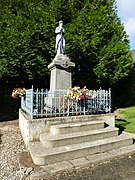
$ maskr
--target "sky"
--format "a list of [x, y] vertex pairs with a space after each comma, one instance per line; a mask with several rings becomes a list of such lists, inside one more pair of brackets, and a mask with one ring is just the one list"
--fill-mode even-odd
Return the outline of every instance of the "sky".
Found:
[[124, 23], [125, 30], [126, 32], [129, 36], [130, 44], [130, 48], [131, 50], [135, 49], [135, 0], [116, 0], [116, 3], [118, 11], [118, 16], [121, 20], [122, 23]]

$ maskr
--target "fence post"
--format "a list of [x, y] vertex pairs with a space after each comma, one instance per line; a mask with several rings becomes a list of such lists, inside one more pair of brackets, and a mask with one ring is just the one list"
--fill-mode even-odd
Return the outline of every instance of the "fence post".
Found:
[[83, 102], [83, 106], [84, 116], [86, 113], [86, 106], [85, 108], [86, 104], [86, 100], [84, 98]]
[[43, 89], [41, 89], [41, 114], [43, 115], [44, 102], [44, 97], [43, 93], [44, 93]]
[[34, 109], [35, 112], [34, 113], [38, 114], [38, 108], [39, 110], [38, 105], [38, 89], [36, 89], [35, 96], [35, 111]]
[[70, 106], [69, 108], [70, 102], [69, 103], [70, 100], [68, 98], [68, 106], [67, 113], [68, 117], [70, 113], [69, 114]]
[[32, 84], [31, 95], [31, 119], [33, 119], [33, 96], [34, 92], [33, 91], [33, 86]]
[[109, 88], [109, 111], [111, 114], [111, 88]]

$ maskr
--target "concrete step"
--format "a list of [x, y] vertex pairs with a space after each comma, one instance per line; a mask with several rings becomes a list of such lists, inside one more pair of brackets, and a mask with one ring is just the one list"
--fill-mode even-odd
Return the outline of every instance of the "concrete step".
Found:
[[85, 142], [92, 141], [109, 137], [118, 136], [118, 129], [114, 127], [106, 127], [106, 128], [95, 130], [84, 131], [80, 132], [67, 134], [53, 135], [48, 135], [44, 133], [43, 132], [40, 136], [40, 140], [41, 142], [44, 146], [49, 148], [50, 147], [52, 148], [57, 147], [64, 146], [68, 145], [81, 143]]
[[59, 147], [53, 148], [45, 148], [42, 144], [42, 143], [37, 141], [29, 143], [29, 147], [30, 153], [34, 163], [38, 165], [47, 165], [56, 163], [61, 162], [66, 160], [70, 160], [74, 159], [79, 158], [93, 154], [104, 152], [114, 149], [121, 148], [119, 147], [127, 146], [133, 144], [133, 136], [129, 135], [123, 133], [123, 134], [120, 135], [116, 137], [106, 138], [106, 139], [89, 142], [82, 143], [78, 144], [74, 144], [72, 145]]
[[[92, 167], [95, 165], [102, 163], [107, 162], [111, 160], [119, 159], [120, 162], [121, 160], [121, 158], [126, 158], [128, 155], [128, 158], [132, 158], [134, 157], [131, 157], [135, 155], [135, 144], [133, 144], [128, 146], [127, 146], [112, 150], [109, 151], [104, 153], [101, 153], [80, 158], [68, 161], [65, 161], [49, 165], [45, 166], [36, 166], [32, 161], [30, 156], [28, 152], [24, 151], [24, 152], [19, 153], [18, 158], [19, 168], [21, 172], [23, 171], [28, 172], [28, 170], [32, 167], [34, 168], [33, 172], [30, 173], [30, 180], [49, 179], [48, 176], [49, 174], [50, 176], [57, 173], [62, 173], [64, 170], [64, 172], [68, 170], [68, 171], [72, 171], [75, 169], [81, 168], [82, 167], [84, 171], [84, 168]], [[112, 167], [113, 169], [113, 166]]]
[[[73, 171], [73, 169], [77, 169], [83, 167], [83, 169], [92, 167], [95, 165], [102, 163], [107, 162], [111, 160], [115, 160], [115, 158], [119, 158], [119, 161], [121, 161], [121, 158], [126, 158], [128, 155], [130, 159], [131, 158], [133, 157], [131, 156], [135, 154], [135, 144], [132, 145], [128, 146], [127, 146], [117, 149], [112, 150], [104, 153], [101, 153], [80, 158], [69, 161], [65, 161], [49, 165], [45, 166], [41, 166], [39, 170], [39, 168], [32, 173], [31, 172], [30, 179], [30, 180], [47, 179], [48, 175], [50, 175], [50, 176], [57, 173], [61, 173], [67, 171]], [[24, 155], [20, 155], [22, 156], [19, 160], [21, 159], [21, 161], [19, 161], [20, 167], [20, 169], [22, 169], [26, 166], [26, 162], [24, 159]], [[68, 178], [71, 179], [71, 178], [72, 177]], [[113, 166], [112, 167], [113, 169]]]
[[75, 132], [86, 131], [91, 130], [104, 128], [105, 126], [105, 122], [103, 121], [92, 121], [90, 122], [82, 122], [72, 123], [64, 124], [54, 125], [50, 126], [50, 133], [53, 135], [62, 134], [66, 134]]

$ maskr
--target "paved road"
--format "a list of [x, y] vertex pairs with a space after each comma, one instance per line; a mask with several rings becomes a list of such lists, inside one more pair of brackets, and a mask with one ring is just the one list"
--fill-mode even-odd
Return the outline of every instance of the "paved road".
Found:
[[52, 179], [57, 180], [55, 179], [64, 180], [135, 180], [135, 155], [131, 156], [127, 156], [123, 158], [118, 158], [114, 160], [91, 167], [79, 168], [79, 169], [68, 172], [56, 174], [48, 179]]

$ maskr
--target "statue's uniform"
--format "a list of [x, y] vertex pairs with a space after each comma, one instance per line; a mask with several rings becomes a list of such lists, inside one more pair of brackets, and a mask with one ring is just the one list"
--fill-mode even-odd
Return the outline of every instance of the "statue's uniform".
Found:
[[57, 54], [64, 54], [65, 46], [65, 39], [64, 38], [65, 30], [59, 26], [58, 27], [57, 26], [55, 30], [56, 36], [56, 43], [55, 47], [57, 51]]

